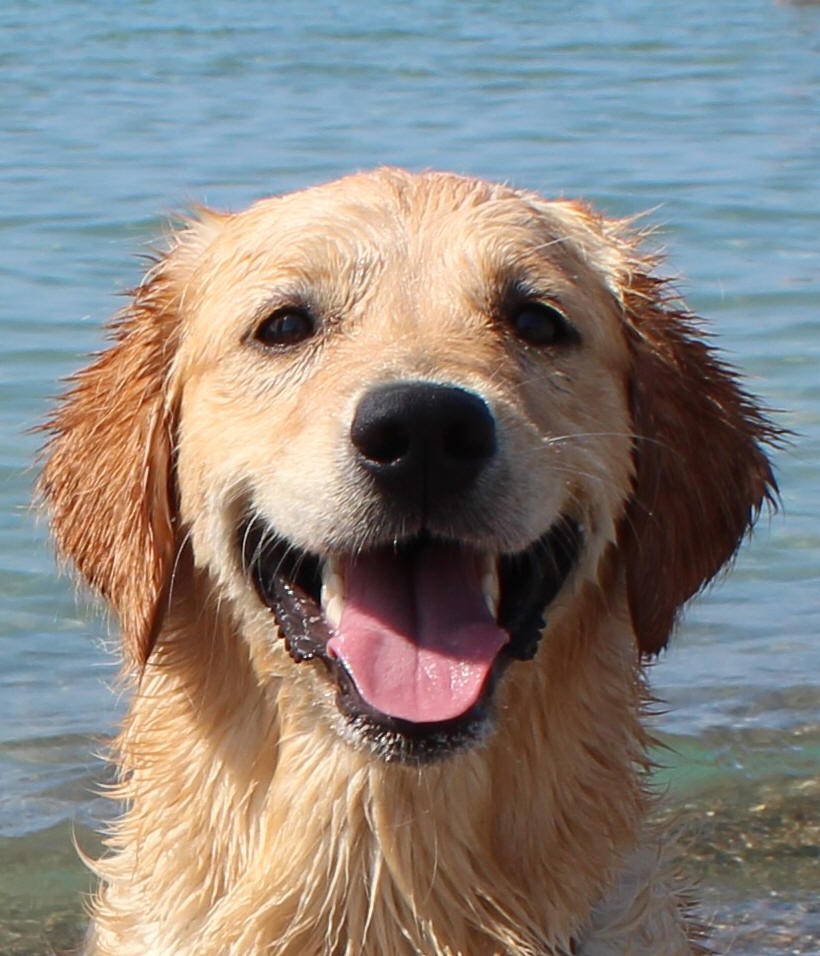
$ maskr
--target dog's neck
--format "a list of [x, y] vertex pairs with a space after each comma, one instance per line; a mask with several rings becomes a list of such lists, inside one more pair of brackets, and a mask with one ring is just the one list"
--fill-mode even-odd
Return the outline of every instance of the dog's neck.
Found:
[[[205, 614], [192, 581], [189, 594], [176, 597], [200, 607], [201, 632], [175, 628], [173, 613], [132, 704], [115, 755], [128, 755], [120, 791], [129, 808], [114, 829], [111, 844], [119, 852], [98, 866], [105, 884], [96, 908], [97, 934], [116, 952], [198, 953], [198, 939], [221, 940], [224, 952], [311, 956], [317, 954], [568, 953], [591, 921], [611, 923], [606, 901], [609, 888], [624, 884], [618, 872], [636, 844], [647, 804], [642, 785], [646, 740], [639, 721], [643, 685], [625, 607], [605, 607], [596, 587], [572, 606], [585, 608], [583, 622], [563, 620], [570, 612], [558, 608], [537, 660], [513, 665], [498, 690], [496, 733], [473, 750], [421, 768], [387, 764], [342, 740], [330, 721], [316, 716], [327, 706], [306, 666], [286, 662], [292, 677], [262, 676], [251, 645], [243, 639], [225, 605]], [[621, 950], [589, 948], [594, 939], [579, 951], [600, 954]], [[191, 621], [191, 606], [180, 609], [180, 620]], [[151, 898], [156, 909], [147, 916], [144, 900]], [[585, 646], [558, 646], [572, 639]]]

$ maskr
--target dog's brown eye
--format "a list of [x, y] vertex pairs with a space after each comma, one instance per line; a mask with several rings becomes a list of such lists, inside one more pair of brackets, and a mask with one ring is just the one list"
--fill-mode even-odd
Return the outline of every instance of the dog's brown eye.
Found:
[[537, 346], [558, 345], [578, 341], [578, 333], [563, 314], [555, 307], [542, 302], [528, 301], [516, 307], [511, 313], [511, 325], [516, 335], [525, 342]]
[[264, 345], [274, 347], [287, 347], [295, 345], [313, 335], [315, 331], [316, 324], [309, 312], [304, 309], [292, 307], [283, 307], [275, 311], [260, 323], [254, 334], [254, 339]]

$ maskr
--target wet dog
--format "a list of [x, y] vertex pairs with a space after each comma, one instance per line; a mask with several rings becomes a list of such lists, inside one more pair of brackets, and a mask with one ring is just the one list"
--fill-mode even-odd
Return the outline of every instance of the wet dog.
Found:
[[202, 210], [155, 263], [113, 326], [111, 346], [78, 376], [52, 419], [41, 486], [60, 552], [117, 612], [135, 692], [114, 752], [125, 810], [110, 834], [111, 855], [95, 864], [101, 879], [88, 943], [94, 954], [337, 954], [680, 954], [700, 951], [658, 834], [647, 827], [643, 660], [664, 648], [681, 606], [729, 560], [775, 484], [762, 446], [775, 431], [700, 336], [697, 322], [671, 294], [633, 230], [586, 207], [453, 175], [384, 169], [260, 203], [235, 216]]

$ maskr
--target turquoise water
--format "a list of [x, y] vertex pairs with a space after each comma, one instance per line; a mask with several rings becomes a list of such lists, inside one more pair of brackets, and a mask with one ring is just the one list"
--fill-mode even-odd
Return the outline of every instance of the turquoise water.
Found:
[[163, 233], [168, 214], [194, 200], [235, 209], [268, 192], [283, 191], [380, 163], [447, 168], [511, 182], [553, 195], [586, 196], [614, 216], [649, 210], [690, 303], [713, 322], [728, 358], [745, 368], [751, 386], [797, 434], [791, 449], [776, 456], [783, 494], [783, 513], [762, 523], [728, 579], [693, 604], [671, 650], [653, 670], [653, 687], [668, 703], [657, 732], [677, 752], [659, 755], [691, 840], [687, 860], [722, 950], [737, 954], [820, 953], [818, 840], [820, 507], [820, 9], [759, 0], [515, 3], [426, 1], [400, 4], [216, 2], [9, 2], [0, 7], [0, 582], [0, 952], [34, 954], [76, 942], [86, 879], [70, 841], [94, 848], [90, 827], [108, 812], [93, 791], [106, 772], [96, 757], [123, 704], [107, 686], [113, 675], [106, 622], [56, 572], [42, 527], [27, 510], [38, 438], [25, 431], [42, 419], [61, 378], [101, 343], [100, 324], [120, 303], [114, 296], [139, 280], [141, 254]]

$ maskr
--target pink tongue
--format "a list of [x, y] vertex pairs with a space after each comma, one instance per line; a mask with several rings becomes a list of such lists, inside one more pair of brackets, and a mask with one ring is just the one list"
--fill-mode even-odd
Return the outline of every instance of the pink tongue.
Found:
[[327, 644], [329, 652], [341, 660], [364, 700], [374, 709], [390, 716], [418, 723], [445, 721], [462, 715], [478, 701], [496, 656], [508, 639], [508, 634], [495, 623], [482, 596], [476, 557], [455, 545], [431, 544], [411, 556], [397, 556], [385, 550], [349, 560], [345, 569], [345, 602], [339, 628]]

